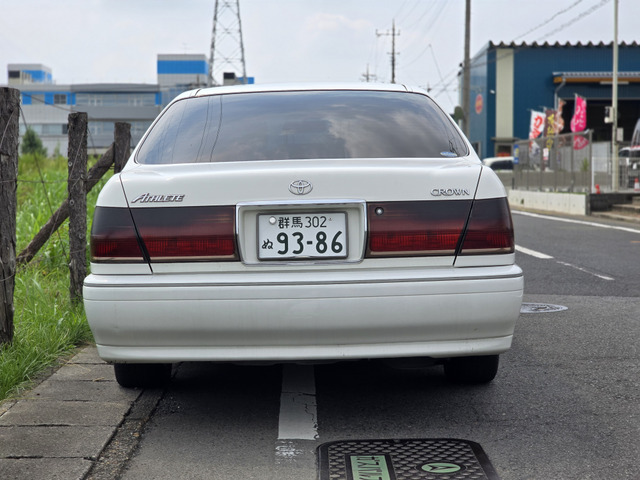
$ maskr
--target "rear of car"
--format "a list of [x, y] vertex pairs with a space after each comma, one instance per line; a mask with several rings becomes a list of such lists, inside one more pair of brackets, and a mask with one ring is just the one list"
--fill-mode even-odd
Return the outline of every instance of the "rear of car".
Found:
[[289, 87], [224, 87], [188, 92], [173, 101], [150, 128], [123, 171], [110, 180], [99, 196], [91, 236], [92, 273], [85, 281], [84, 294], [86, 313], [101, 357], [115, 364], [119, 382], [132, 387], [155, 375], [166, 376], [168, 364], [184, 361], [259, 361], [272, 362], [414, 357], [427, 357], [443, 363], [450, 378], [473, 381], [490, 381], [496, 373], [499, 353], [509, 350], [522, 297], [523, 273], [514, 263], [514, 233], [504, 189], [493, 172], [482, 165], [452, 121], [425, 93], [398, 86], [326, 85]]

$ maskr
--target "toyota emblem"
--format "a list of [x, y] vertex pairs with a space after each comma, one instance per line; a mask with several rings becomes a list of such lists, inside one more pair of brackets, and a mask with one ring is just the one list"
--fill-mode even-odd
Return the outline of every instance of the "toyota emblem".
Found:
[[289, 186], [289, 191], [296, 195], [305, 195], [312, 191], [313, 187], [311, 183], [305, 180], [297, 180], [292, 182]]

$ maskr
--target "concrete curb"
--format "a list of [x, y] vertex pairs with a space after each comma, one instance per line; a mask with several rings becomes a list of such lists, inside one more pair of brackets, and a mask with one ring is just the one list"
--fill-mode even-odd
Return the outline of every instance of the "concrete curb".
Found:
[[[0, 476], [3, 480], [24, 479], [36, 480], [47, 479], [82, 480], [89, 474], [103, 452], [144, 393], [141, 389], [122, 389], [115, 380], [112, 367], [100, 359], [94, 346], [85, 348], [38, 386], [24, 394], [19, 400], [3, 404], [0, 414]], [[159, 390], [143, 403], [149, 412], [136, 412], [136, 423], [140, 429], [155, 406], [161, 395]], [[138, 434], [133, 437], [137, 441]]]

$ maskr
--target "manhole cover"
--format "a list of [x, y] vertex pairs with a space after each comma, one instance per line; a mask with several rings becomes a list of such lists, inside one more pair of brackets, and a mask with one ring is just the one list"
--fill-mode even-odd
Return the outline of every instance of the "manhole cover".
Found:
[[559, 305], [546, 304], [540, 303], [522, 303], [520, 313], [549, 313], [563, 311], [568, 309], [568, 307]]
[[368, 480], [372, 479], [389, 480], [500, 480], [480, 445], [470, 441], [454, 439], [404, 439], [402, 440], [354, 440], [330, 442], [318, 447], [318, 458], [320, 474], [319, 480]]

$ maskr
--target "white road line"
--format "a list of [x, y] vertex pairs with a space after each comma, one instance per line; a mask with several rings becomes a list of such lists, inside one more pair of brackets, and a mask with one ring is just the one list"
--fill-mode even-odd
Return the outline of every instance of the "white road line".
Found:
[[515, 249], [520, 252], [540, 259], [552, 259], [557, 263], [564, 266], [569, 267], [594, 276], [603, 280], [611, 281], [616, 280], [612, 277], [611, 277], [593, 272], [584, 268], [562, 261], [556, 259], [552, 256], [533, 250], [517, 245], [516, 244]]
[[539, 214], [528, 212], [513, 210], [512, 213], [514, 214], [532, 217], [535, 218], [540, 218], [562, 222], [569, 223], [578, 224], [587, 226], [591, 226], [600, 228], [616, 230], [640, 234], [640, 229], [605, 224], [594, 222], [572, 219], [552, 216]]
[[556, 262], [560, 264], [568, 267], [573, 268], [582, 272], [587, 273], [596, 277], [604, 280], [611, 281], [615, 280], [614, 278], [596, 273], [575, 265], [568, 263], [556, 260]]
[[314, 370], [313, 365], [306, 365], [284, 364], [282, 378], [282, 389], [280, 405], [278, 440], [289, 440], [293, 439], [314, 440], [318, 438], [317, 427], [317, 409]]
[[516, 244], [515, 249], [518, 251], [522, 253], [542, 259], [553, 259], [553, 257], [549, 255], [517, 245]]

